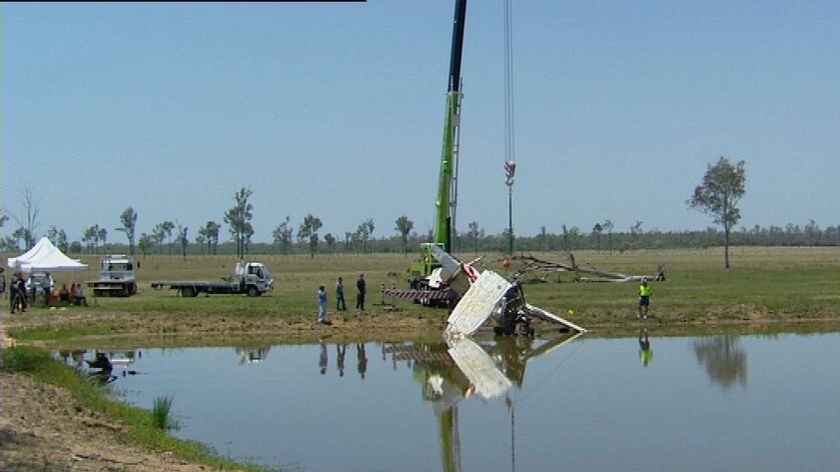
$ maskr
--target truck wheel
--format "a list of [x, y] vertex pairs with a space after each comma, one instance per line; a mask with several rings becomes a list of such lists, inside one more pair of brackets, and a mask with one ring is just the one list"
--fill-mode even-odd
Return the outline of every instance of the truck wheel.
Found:
[[133, 283], [132, 282], [129, 286], [129, 295], [135, 295], [137, 292], [137, 285]]
[[181, 289], [181, 293], [183, 297], [196, 297], [197, 295], [197, 291], [192, 287], [184, 287]]
[[255, 286], [249, 286], [246, 292], [249, 297], [254, 297], [259, 295], [259, 292]]

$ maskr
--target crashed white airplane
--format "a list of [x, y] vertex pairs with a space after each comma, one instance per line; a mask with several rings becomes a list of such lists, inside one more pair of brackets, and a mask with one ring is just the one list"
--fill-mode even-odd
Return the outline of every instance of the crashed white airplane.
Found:
[[429, 293], [440, 293], [447, 294], [454, 299], [456, 304], [448, 319], [444, 334], [448, 338], [457, 338], [471, 335], [492, 317], [497, 323], [493, 330], [498, 334], [533, 335], [533, 329], [530, 324], [530, 320], [535, 317], [547, 321], [560, 324], [579, 333], [587, 332], [584, 328], [547, 311], [527, 303], [521, 285], [512, 283], [497, 273], [489, 270], [479, 272], [473, 265], [476, 261], [464, 264], [438, 246], [433, 246], [432, 254], [441, 265], [430, 276], [429, 286], [437, 289], [436, 291], [418, 290], [383, 290], [383, 295], [411, 299], [431, 298]]

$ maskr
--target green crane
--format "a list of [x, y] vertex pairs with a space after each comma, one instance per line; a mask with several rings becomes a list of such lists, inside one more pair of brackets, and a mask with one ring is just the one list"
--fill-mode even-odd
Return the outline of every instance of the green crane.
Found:
[[439, 264], [432, 255], [432, 246], [440, 246], [446, 253], [451, 253], [451, 236], [453, 231], [457, 198], [457, 183], [460, 113], [462, 95], [460, 70], [461, 68], [466, 7], [467, 0], [457, 0], [454, 13], [452, 42], [448, 80], [442, 151], [437, 199], [435, 203], [436, 213], [433, 242], [421, 244], [421, 259], [413, 263], [410, 270], [413, 280], [428, 277]]

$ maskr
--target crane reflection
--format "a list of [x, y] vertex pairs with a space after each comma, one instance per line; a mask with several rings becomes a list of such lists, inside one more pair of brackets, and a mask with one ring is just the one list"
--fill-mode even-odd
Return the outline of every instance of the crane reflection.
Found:
[[447, 338], [445, 343], [396, 343], [383, 346], [383, 355], [391, 356], [393, 363], [406, 362], [411, 366], [413, 376], [422, 387], [422, 398], [431, 404], [433, 412], [438, 419], [442, 466], [445, 472], [461, 471], [460, 439], [458, 421], [458, 405], [462, 400], [475, 397], [487, 400], [507, 395], [505, 403], [511, 415], [511, 450], [512, 468], [516, 469], [513, 436], [514, 416], [513, 401], [507, 393], [511, 387], [521, 388], [524, 382], [527, 361], [556, 349], [578, 337], [583, 333], [572, 333], [560, 337], [542, 340], [523, 336], [497, 336], [491, 340], [478, 343], [470, 338]]

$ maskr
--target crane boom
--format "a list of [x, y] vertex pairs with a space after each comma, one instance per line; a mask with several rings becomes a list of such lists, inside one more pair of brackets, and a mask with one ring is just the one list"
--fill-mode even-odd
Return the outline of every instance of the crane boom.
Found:
[[457, 170], [459, 135], [461, 96], [461, 78], [460, 74], [462, 58], [466, 6], [467, 0], [457, 0], [454, 14], [449, 76], [448, 75], [446, 110], [439, 182], [438, 197], [436, 204], [437, 214], [435, 224], [434, 243], [442, 246], [446, 252], [451, 252], [451, 236], [457, 198]]

